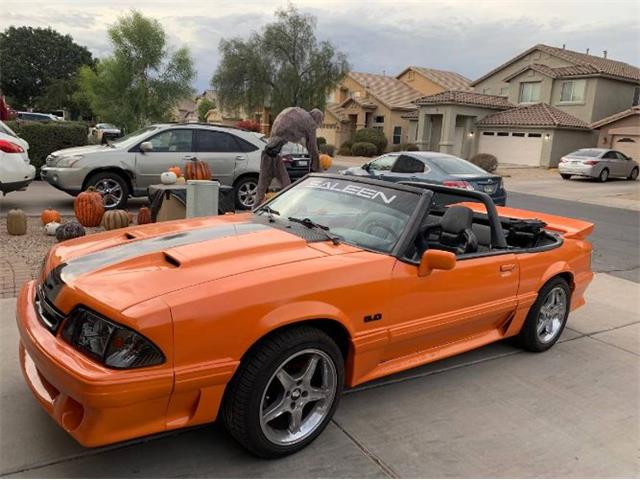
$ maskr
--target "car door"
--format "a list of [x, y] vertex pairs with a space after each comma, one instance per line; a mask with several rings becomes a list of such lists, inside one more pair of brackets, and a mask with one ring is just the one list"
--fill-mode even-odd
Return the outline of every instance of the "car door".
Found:
[[397, 157], [390, 170], [390, 171], [382, 173], [381, 178], [385, 180], [396, 182], [403, 181], [418, 181], [422, 179], [427, 167], [421, 160], [406, 154], [402, 154]]
[[194, 157], [195, 155], [193, 143], [193, 129], [189, 128], [172, 128], [156, 134], [144, 141], [151, 144], [152, 150], [144, 152], [137, 145], [135, 154], [136, 170], [136, 183], [138, 188], [145, 188], [150, 185], [160, 183], [160, 175], [174, 165], [184, 166], [185, 162]]
[[204, 161], [209, 164], [211, 169], [213, 178], [219, 181], [224, 185], [233, 185], [234, 175], [237, 166], [240, 168], [247, 163], [247, 154], [246, 149], [239, 139], [235, 136], [227, 132], [210, 129], [198, 129], [196, 132], [196, 154], [199, 160]]
[[626, 177], [630, 175], [632, 168], [632, 163], [628, 157], [621, 152], [615, 151], [614, 153], [616, 154], [620, 168], [618, 175], [622, 177]]
[[601, 159], [605, 161], [605, 167], [609, 169], [609, 176], [618, 176], [622, 174], [623, 166], [616, 153], [616, 152], [611, 150], [606, 152], [602, 155]]

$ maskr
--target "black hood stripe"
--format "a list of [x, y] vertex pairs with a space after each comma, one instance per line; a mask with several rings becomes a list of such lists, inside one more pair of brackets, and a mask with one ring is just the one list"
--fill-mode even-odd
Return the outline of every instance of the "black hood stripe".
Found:
[[266, 230], [272, 227], [254, 223], [245, 223], [243, 224], [219, 225], [183, 231], [166, 235], [133, 241], [92, 253], [73, 259], [66, 263], [59, 266], [59, 276], [63, 283], [67, 283], [84, 274], [140, 256], [153, 252], [157, 252], [176, 247], [198, 243], [221, 238], [248, 234]]

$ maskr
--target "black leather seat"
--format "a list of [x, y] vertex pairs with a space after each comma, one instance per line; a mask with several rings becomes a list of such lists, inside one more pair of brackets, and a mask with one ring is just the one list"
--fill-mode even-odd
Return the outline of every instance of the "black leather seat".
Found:
[[446, 210], [439, 223], [428, 225], [423, 229], [423, 241], [431, 248], [449, 251], [457, 255], [477, 252], [478, 248], [478, 240], [472, 229], [473, 223], [473, 212], [470, 208], [463, 206], [455, 205], [450, 207]]

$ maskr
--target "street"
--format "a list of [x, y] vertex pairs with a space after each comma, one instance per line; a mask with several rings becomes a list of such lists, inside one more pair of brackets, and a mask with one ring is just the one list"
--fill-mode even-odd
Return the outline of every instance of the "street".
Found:
[[[598, 272], [587, 292], [587, 305], [572, 313], [560, 343], [544, 354], [525, 353], [505, 341], [348, 390], [332, 422], [316, 443], [294, 456], [272, 461], [257, 460], [239, 447], [218, 423], [96, 449], [83, 449], [48, 417], [25, 386], [17, 361], [17, 331], [14, 318], [14, 299], [0, 300], [0, 432], [0, 475], [15, 477], [378, 477], [599, 477], [637, 477], [640, 473], [637, 451], [640, 440], [639, 416], [640, 294], [638, 238], [639, 212], [510, 191], [508, 205], [595, 221], [593, 269]], [[50, 198], [70, 203], [53, 190]], [[47, 186], [36, 182], [29, 190]]]

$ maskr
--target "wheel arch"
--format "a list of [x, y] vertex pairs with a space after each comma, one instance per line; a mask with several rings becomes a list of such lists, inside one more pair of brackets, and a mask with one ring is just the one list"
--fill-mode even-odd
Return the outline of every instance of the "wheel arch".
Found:
[[557, 262], [551, 265], [550, 265], [543, 275], [537, 289], [538, 293], [548, 282], [557, 277], [563, 278], [568, 284], [572, 293], [575, 289], [574, 273], [567, 262]]
[[253, 178], [257, 181], [259, 177], [259, 173], [255, 172], [252, 172], [248, 171], [250, 172], [245, 172], [240, 175], [234, 180], [233, 185], [235, 187], [243, 180], [247, 178]]
[[105, 166], [96, 168], [86, 175], [83, 181], [82, 188], [83, 192], [88, 186], [88, 182], [91, 177], [96, 174], [100, 173], [109, 172], [116, 173], [123, 177], [127, 183], [129, 189], [130, 195], [133, 191], [133, 173], [123, 168], [115, 166]]

